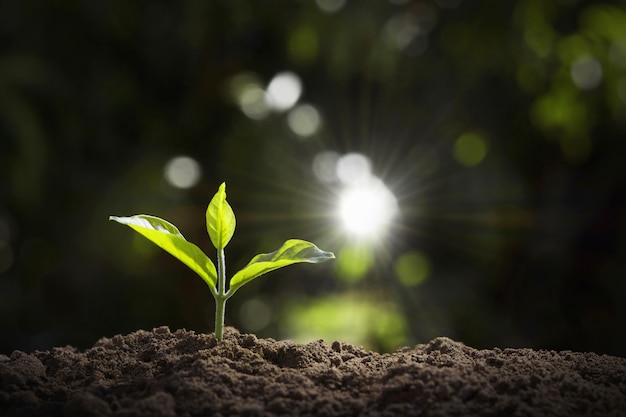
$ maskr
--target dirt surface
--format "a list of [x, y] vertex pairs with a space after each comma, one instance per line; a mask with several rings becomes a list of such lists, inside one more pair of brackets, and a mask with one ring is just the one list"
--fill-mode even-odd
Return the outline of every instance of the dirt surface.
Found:
[[218, 343], [213, 335], [180, 330], [173, 333], [165, 326], [149, 332], [141, 330], [128, 335], [102, 339], [83, 353], [70, 346], [29, 354], [15, 350], [10, 356], [0, 355], [0, 416], [355, 416], [626, 416], [626, 359], [596, 354], [512, 349], [476, 350], [446, 338], [437, 338], [427, 344], [401, 349], [392, 354], [380, 354], [346, 343], [317, 341], [304, 345], [270, 339], [262, 339], [227, 328], [223, 342]]

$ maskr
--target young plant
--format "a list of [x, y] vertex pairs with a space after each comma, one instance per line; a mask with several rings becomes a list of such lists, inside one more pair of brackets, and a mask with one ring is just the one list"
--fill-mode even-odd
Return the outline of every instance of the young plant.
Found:
[[319, 263], [335, 258], [334, 253], [323, 251], [308, 241], [293, 239], [288, 240], [277, 250], [270, 253], [257, 255], [242, 269], [233, 275], [227, 289], [226, 284], [225, 255], [224, 250], [234, 233], [236, 222], [234, 212], [226, 200], [225, 183], [222, 183], [206, 209], [206, 226], [211, 241], [217, 250], [217, 267], [205, 253], [193, 243], [188, 242], [174, 225], [160, 218], [149, 215], [137, 215], [129, 217], [110, 216], [109, 219], [128, 226], [148, 239], [178, 259], [199, 275], [207, 284], [216, 301], [215, 332], [217, 340], [222, 340], [226, 301], [240, 288], [254, 279], [268, 272], [291, 264], [304, 262], [311, 263]]

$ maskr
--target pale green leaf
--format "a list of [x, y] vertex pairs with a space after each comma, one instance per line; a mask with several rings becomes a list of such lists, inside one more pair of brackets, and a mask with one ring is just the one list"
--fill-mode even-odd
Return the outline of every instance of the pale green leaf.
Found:
[[266, 273], [282, 267], [296, 263], [320, 263], [335, 258], [333, 252], [326, 252], [321, 250], [311, 242], [297, 239], [292, 239], [286, 241], [277, 251], [266, 254], [260, 254], [256, 256], [241, 270], [234, 275], [230, 281], [230, 288], [233, 291], [254, 279]]
[[128, 226], [142, 235], [178, 259], [195, 272], [211, 287], [212, 291], [216, 288], [217, 274], [215, 265], [195, 244], [188, 242], [174, 225], [158, 217], [147, 215], [136, 215], [129, 217], [122, 217], [110, 216], [109, 219]]
[[214, 246], [219, 250], [224, 249], [232, 237], [235, 229], [236, 223], [234, 212], [226, 200], [225, 183], [222, 183], [217, 192], [212, 199], [207, 208], [206, 215], [206, 219], [207, 231]]

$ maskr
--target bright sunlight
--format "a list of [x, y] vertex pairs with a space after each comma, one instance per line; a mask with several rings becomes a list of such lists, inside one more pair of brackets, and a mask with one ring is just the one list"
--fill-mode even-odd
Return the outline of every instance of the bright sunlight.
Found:
[[380, 179], [374, 177], [365, 183], [346, 187], [340, 197], [339, 211], [342, 222], [347, 231], [355, 236], [363, 238], [370, 238], [375, 237], [383, 233], [390, 223], [397, 211], [397, 202], [395, 197], [392, 192], [388, 189]]

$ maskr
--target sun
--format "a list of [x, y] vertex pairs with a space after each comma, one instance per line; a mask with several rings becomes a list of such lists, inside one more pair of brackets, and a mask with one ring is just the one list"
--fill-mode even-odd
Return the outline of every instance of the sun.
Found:
[[341, 193], [339, 199], [339, 216], [342, 222], [343, 226], [349, 234], [359, 238], [373, 238], [378, 237], [384, 233], [391, 223], [398, 210], [397, 201], [393, 194], [379, 178], [373, 178], [363, 184], [351, 185], [346, 187]]

